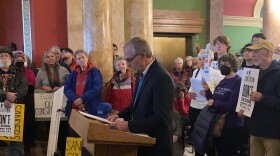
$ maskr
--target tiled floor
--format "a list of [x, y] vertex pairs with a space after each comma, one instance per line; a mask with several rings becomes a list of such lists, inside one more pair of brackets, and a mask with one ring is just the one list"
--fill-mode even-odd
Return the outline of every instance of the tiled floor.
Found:
[[[31, 150], [31, 155], [34, 156], [45, 156], [47, 151], [46, 152], [47, 148], [47, 142], [45, 141], [36, 141], [36, 145]], [[193, 153], [191, 152], [192, 148], [191, 146], [187, 146], [185, 150], [184, 156], [194, 156], [194, 151]], [[0, 147], [0, 156], [7, 156], [7, 146], [6, 148], [2, 147]]]

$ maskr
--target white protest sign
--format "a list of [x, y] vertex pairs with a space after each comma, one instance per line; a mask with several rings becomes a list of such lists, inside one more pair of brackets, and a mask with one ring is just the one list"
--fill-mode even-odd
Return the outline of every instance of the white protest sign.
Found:
[[[34, 96], [35, 108], [35, 118], [38, 119], [49, 119], [51, 118], [53, 103], [54, 93], [47, 93], [39, 90], [35, 90]], [[67, 98], [62, 93], [63, 100], [62, 107], [65, 108], [66, 106]], [[65, 117], [65, 115], [62, 115], [62, 117]]]
[[13, 103], [14, 111], [13, 115], [11, 115], [11, 118], [13, 118], [14, 124], [14, 131], [12, 136], [0, 136], [0, 140], [14, 141], [21, 142], [23, 141], [24, 122], [24, 118], [25, 106], [24, 104], [15, 104]]
[[0, 136], [14, 136], [14, 129], [15, 113], [15, 106], [16, 105], [12, 104], [10, 109], [5, 108], [4, 103], [5, 102], [0, 102]]
[[259, 73], [259, 69], [245, 68], [244, 67], [242, 78], [239, 95], [238, 101], [236, 109], [236, 112], [239, 112], [241, 109], [244, 110], [244, 115], [251, 117], [251, 113], [252, 114], [255, 102], [250, 100], [250, 94], [252, 91], [256, 91], [257, 87]]
[[218, 61], [212, 61], [211, 66], [214, 70], [219, 70], [218, 63]]
[[54, 104], [52, 108], [51, 121], [49, 135], [48, 145], [47, 152], [47, 156], [49, 156], [53, 155], [56, 150], [57, 143], [59, 130], [60, 120], [60, 116], [61, 118], [62, 114], [64, 115], [65, 114], [60, 111], [64, 106], [63, 107], [64, 97], [64, 87], [61, 87], [60, 89], [55, 92], [54, 93], [53, 102]]
[[204, 70], [204, 74], [203, 72], [204, 76], [203, 77], [206, 82], [210, 82], [209, 69], [209, 63], [211, 59], [210, 55], [209, 57], [210, 53], [209, 55], [210, 51], [210, 44], [209, 42], [206, 46], [206, 53], [205, 57]]
[[241, 78], [243, 75], [243, 70], [238, 70], [236, 74], [240, 76]]

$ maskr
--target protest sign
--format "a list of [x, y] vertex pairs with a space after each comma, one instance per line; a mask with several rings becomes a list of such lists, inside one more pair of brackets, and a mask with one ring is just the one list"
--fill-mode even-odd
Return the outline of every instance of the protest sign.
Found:
[[13, 104], [12, 103], [11, 108], [7, 109], [6, 107], [5, 109], [4, 102], [0, 102], [0, 136], [13, 136], [14, 134], [14, 123], [15, 119], [14, 121], [15, 113], [15, 105]]
[[214, 70], [219, 70], [218, 63], [218, 61], [212, 61], [211, 66]]
[[251, 117], [252, 112], [254, 107], [255, 102], [250, 100], [250, 94], [252, 91], [256, 91], [257, 87], [259, 73], [259, 69], [245, 68], [244, 67], [242, 78], [239, 95], [238, 101], [236, 109], [236, 112], [239, 112], [241, 109], [244, 110], [244, 115]]
[[204, 70], [203, 70], [204, 72], [203, 75], [204, 73], [203, 77], [206, 82], [210, 82], [209, 69], [209, 63], [211, 59], [210, 54], [210, 44], [209, 42], [206, 46], [206, 53], [205, 57]]
[[[23, 137], [24, 119], [24, 115], [25, 105], [23, 104], [12, 104], [12, 106], [9, 112], [6, 108], [7, 111], [3, 113], [4, 108], [2, 107], [2, 103], [0, 103], [2, 112], [0, 112], [0, 114], [10, 113], [10, 124], [13, 124], [14, 126], [14, 130], [11, 129], [11, 131], [12, 135], [2, 135], [1, 132], [0, 133], [1, 134], [0, 139], [1, 140], [16, 141], [21, 142], [23, 141]], [[13, 112], [12, 110], [13, 108]]]
[[65, 156], [81, 156], [82, 144], [82, 138], [78, 137], [80, 138], [71, 137], [67, 137], [66, 143]]
[[[52, 112], [52, 109], [54, 102], [53, 103], [54, 93], [48, 93], [37, 90], [36, 90], [34, 94], [35, 108], [35, 116], [36, 120], [41, 119], [39, 120], [43, 120], [45, 119], [50, 120]], [[64, 98], [63, 99], [62, 107], [65, 108], [66, 106], [67, 99], [66, 98], [64, 95], [60, 95]], [[65, 115], [60, 116], [63, 117], [65, 117]]]

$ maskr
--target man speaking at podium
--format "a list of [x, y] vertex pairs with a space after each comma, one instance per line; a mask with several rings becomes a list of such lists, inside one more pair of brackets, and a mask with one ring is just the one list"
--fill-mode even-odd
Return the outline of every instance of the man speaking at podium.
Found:
[[[172, 122], [171, 113], [173, 108], [174, 90], [174, 85], [170, 76], [164, 68], [154, 57], [148, 43], [143, 39], [138, 37], [134, 37], [127, 42], [124, 47], [124, 56], [128, 64], [130, 64], [138, 73], [136, 85], [132, 101], [129, 107], [120, 112], [118, 115], [113, 115], [107, 118], [114, 123], [110, 124], [111, 128], [123, 131], [129, 131], [133, 133], [145, 133], [152, 137], [156, 138], [156, 144], [151, 147], [146, 147], [140, 146], [138, 149], [138, 156], [172, 156]], [[122, 117], [125, 121], [115, 120]]]

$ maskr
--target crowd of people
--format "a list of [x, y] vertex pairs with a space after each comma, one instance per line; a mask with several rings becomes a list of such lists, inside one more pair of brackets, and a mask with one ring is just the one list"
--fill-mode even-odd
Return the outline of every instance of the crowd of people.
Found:
[[[10, 47], [0, 46], [1, 101], [10, 109], [12, 103], [23, 103], [27, 106], [25, 110], [24, 149], [25, 155], [30, 155], [31, 146], [35, 138], [34, 97], [34, 89], [39, 89], [51, 94], [64, 85], [64, 93], [67, 98], [65, 113], [69, 119], [72, 109], [76, 109], [111, 120], [110, 128], [135, 133], [145, 133], [152, 137], [156, 138], [156, 144], [151, 147], [139, 147], [138, 155], [148, 156], [165, 155], [182, 156], [185, 150], [184, 139], [186, 126], [191, 126], [190, 139], [199, 139], [198, 142], [206, 148], [202, 151], [200, 147], [194, 146], [196, 156], [206, 154], [210, 156], [215, 155], [223, 156], [250, 155], [256, 156], [271, 155], [280, 155], [280, 124], [278, 120], [280, 116], [280, 62], [271, 58], [279, 53], [280, 46], [275, 48], [272, 42], [268, 41], [263, 34], [257, 33], [252, 38], [251, 43], [244, 45], [240, 52], [242, 56], [241, 63], [235, 55], [230, 53], [230, 42], [228, 36], [218, 36], [213, 42], [215, 53], [201, 49], [196, 57], [188, 56], [184, 59], [179, 57], [174, 60], [175, 67], [168, 72], [154, 56], [147, 41], [138, 37], [131, 38], [124, 46], [124, 57], [117, 55], [118, 46], [113, 43], [113, 63], [115, 72], [111, 79], [106, 85], [106, 97], [102, 99], [103, 82], [101, 73], [95, 65], [88, 61], [88, 53], [81, 49], [74, 52], [69, 48], [61, 48], [57, 46], [52, 46], [44, 52], [42, 67], [38, 70], [33, 67], [27, 55], [22, 51], [17, 51], [15, 45], [10, 45]], [[251, 117], [244, 117], [242, 109], [239, 113], [235, 111], [240, 90], [241, 78], [236, 72], [245, 68], [255, 68], [260, 70], [257, 91], [250, 92], [250, 99], [255, 102], [255, 107]], [[221, 135], [214, 137], [211, 143], [206, 139], [212, 131], [202, 118], [208, 118], [203, 113], [205, 107], [212, 107], [216, 112], [226, 115]], [[65, 148], [65, 140], [67, 136], [78, 136], [65, 121], [60, 128], [64, 130], [59, 133], [58, 149], [64, 154]], [[11, 142], [9, 146], [9, 155], [21, 155], [21, 143]], [[204, 80], [205, 67], [208, 63], [209, 81]], [[192, 81], [199, 81], [202, 89], [198, 92], [195, 91], [197, 87]], [[213, 61], [217, 61], [217, 67], [212, 66]]]

